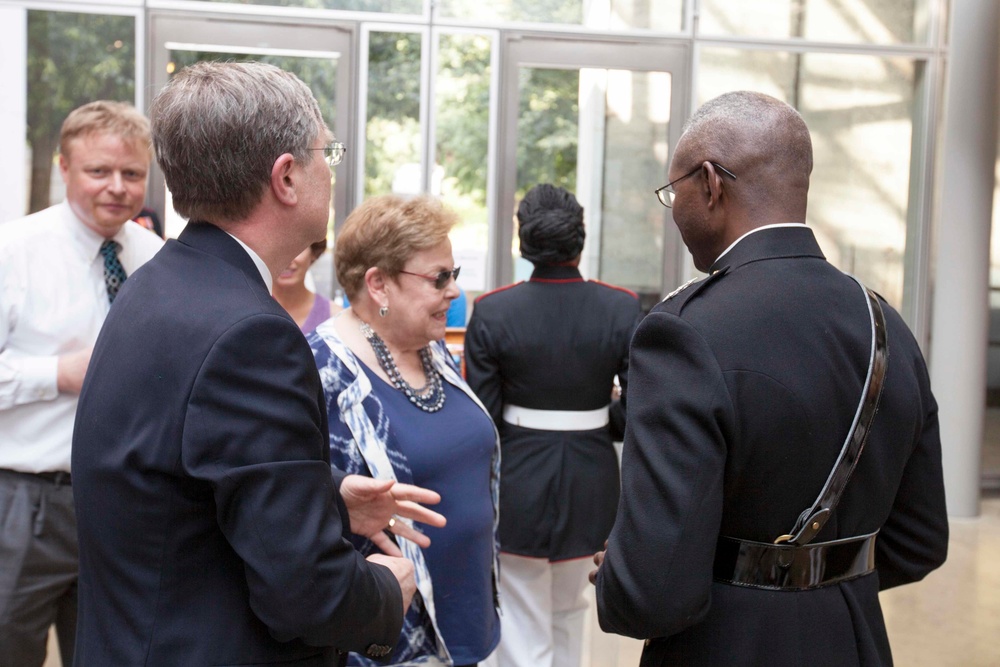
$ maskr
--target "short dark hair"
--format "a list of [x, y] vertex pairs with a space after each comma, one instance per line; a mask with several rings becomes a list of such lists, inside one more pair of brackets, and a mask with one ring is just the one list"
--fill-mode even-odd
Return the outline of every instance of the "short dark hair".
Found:
[[524, 197], [518, 208], [520, 251], [523, 257], [535, 264], [557, 264], [573, 260], [581, 254], [585, 240], [585, 233], [583, 217], [584, 211], [573, 194], [562, 188], [551, 184], [535, 185]]

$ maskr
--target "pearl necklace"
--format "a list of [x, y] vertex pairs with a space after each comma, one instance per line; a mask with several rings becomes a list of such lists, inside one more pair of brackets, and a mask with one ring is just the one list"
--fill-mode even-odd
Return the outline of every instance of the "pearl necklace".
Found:
[[433, 364], [431, 352], [429, 346], [422, 347], [419, 352], [424, 373], [428, 380], [426, 385], [418, 389], [411, 386], [402, 376], [392, 356], [385, 343], [369, 325], [362, 321], [360, 327], [361, 332], [371, 345], [380, 366], [389, 378], [395, 388], [404, 393], [410, 402], [422, 410], [431, 413], [436, 412], [443, 407], [445, 400], [442, 377]]

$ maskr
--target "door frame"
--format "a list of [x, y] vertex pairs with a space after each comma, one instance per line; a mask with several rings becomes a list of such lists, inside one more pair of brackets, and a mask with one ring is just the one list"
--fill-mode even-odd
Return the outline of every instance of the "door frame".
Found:
[[[682, 125], [690, 113], [690, 97], [691, 45], [682, 41], [628, 37], [617, 38], [609, 37], [594, 42], [593, 36], [559, 35], [526, 31], [505, 31], [501, 37], [501, 66], [497, 184], [496, 214], [491, 220], [488, 276], [492, 281], [490, 288], [511, 283], [514, 275], [514, 263], [510, 252], [514, 231], [513, 223], [517, 176], [517, 127], [520, 101], [519, 70], [523, 66], [572, 69], [591, 68], [656, 72], [668, 72], [671, 76], [671, 103], [668, 137], [668, 155], [672, 155], [673, 149], [680, 137]], [[664, 208], [663, 291], [668, 292], [681, 280], [686, 269], [683, 260], [683, 246], [668, 209]]]
[[[147, 59], [146, 78], [150, 88], [145, 101], [147, 114], [152, 97], [168, 82], [169, 44], [177, 43], [207, 45], [237, 53], [251, 53], [271, 50], [309, 58], [311, 51], [320, 54], [338, 52], [336, 95], [337, 105], [333, 133], [344, 142], [357, 135], [357, 98], [356, 71], [357, 26], [352, 23], [310, 19], [240, 16], [222, 13], [194, 15], [166, 10], [151, 10], [148, 15], [149, 55]], [[337, 171], [334, 190], [335, 229], [339, 228], [354, 205], [356, 170], [343, 167]], [[162, 172], [154, 160], [148, 190], [148, 200], [161, 215], [165, 214], [166, 196]], [[353, 148], [348, 145], [348, 161]]]

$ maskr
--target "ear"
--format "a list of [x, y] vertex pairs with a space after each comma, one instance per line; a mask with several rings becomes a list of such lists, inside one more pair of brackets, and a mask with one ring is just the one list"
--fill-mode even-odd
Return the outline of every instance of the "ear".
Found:
[[371, 267], [365, 272], [364, 281], [370, 297], [378, 306], [385, 305], [388, 300], [387, 285], [388, 282], [386, 277], [378, 267]]
[[278, 157], [271, 168], [270, 187], [273, 194], [278, 201], [288, 206], [294, 206], [298, 199], [297, 187], [300, 185], [296, 169], [297, 165], [291, 153], [285, 153]]
[[702, 163], [702, 167], [705, 177], [704, 186], [707, 199], [707, 207], [711, 210], [720, 204], [724, 189], [724, 185], [722, 180], [722, 176], [711, 162], [707, 161]]
[[69, 163], [67, 158], [65, 154], [61, 153], [59, 155], [59, 167], [61, 175], [65, 184], [69, 169]]

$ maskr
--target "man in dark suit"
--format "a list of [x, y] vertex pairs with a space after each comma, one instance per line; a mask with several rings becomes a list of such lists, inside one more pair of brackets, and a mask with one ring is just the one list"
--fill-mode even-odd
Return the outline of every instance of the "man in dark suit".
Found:
[[[697, 267], [710, 276], [668, 297], [639, 325], [630, 350], [629, 414], [623, 453], [623, 495], [606, 551], [595, 555], [598, 611], [602, 629], [647, 640], [642, 665], [888, 665], [892, 660], [878, 598], [879, 590], [919, 580], [945, 560], [948, 539], [936, 405], [921, 352], [900, 316], [883, 301], [889, 357], [879, 408], [860, 458], [828, 520], [811, 543], [797, 538], [777, 547], [775, 538], [790, 533], [804, 507], [809, 508], [834, 468], [859, 407], [872, 355], [872, 326], [865, 293], [855, 281], [827, 263], [805, 221], [812, 150], [808, 129], [796, 110], [766, 95], [739, 91], [711, 100], [690, 119], [670, 165], [670, 184], [657, 193], [668, 206]], [[772, 570], [742, 558], [746, 554], [777, 556]]]
[[414, 588], [412, 568], [406, 559], [372, 555], [367, 561], [346, 542], [347, 508], [330, 474], [326, 416], [319, 378], [307, 343], [295, 323], [269, 294], [272, 279], [306, 246], [325, 235], [331, 190], [330, 168], [343, 153], [322, 120], [317, 103], [304, 83], [280, 69], [256, 63], [200, 63], [177, 74], [152, 103], [151, 116], [155, 151], [179, 213], [191, 220], [181, 235], [124, 285], [98, 339], [80, 400], [74, 436], [73, 467], [80, 542], [80, 610], [76, 665], [108, 665], [339, 664], [348, 650], [384, 656], [395, 642]]

